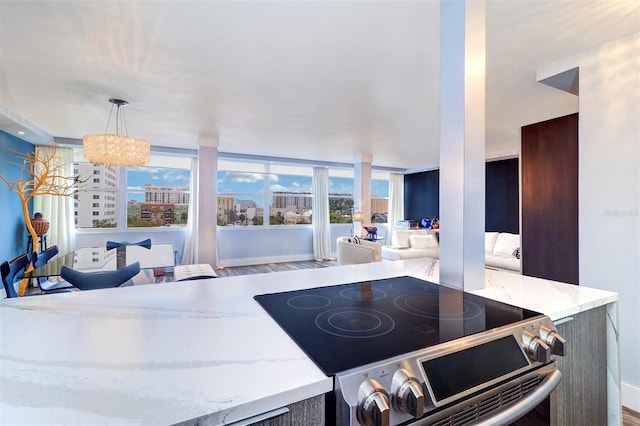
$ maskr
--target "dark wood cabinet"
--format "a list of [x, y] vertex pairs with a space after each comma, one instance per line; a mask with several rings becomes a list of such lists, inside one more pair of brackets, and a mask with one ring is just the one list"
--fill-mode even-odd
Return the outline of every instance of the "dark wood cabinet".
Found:
[[557, 419], [557, 425], [606, 425], [608, 416], [607, 409], [607, 358], [606, 325], [606, 305], [583, 312], [574, 315], [572, 320], [562, 323], [558, 321], [557, 330], [567, 341], [565, 356], [557, 358], [558, 367], [563, 375], [561, 382], [552, 394], [551, 401], [552, 419]]
[[579, 284], [578, 243], [578, 114], [570, 115], [522, 127], [521, 131], [522, 221], [521, 237], [522, 241], [522, 273], [525, 275], [575, 284]]

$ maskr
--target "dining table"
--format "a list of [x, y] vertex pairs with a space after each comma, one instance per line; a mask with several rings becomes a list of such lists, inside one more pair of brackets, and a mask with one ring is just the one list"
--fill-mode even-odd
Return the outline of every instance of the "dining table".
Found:
[[81, 272], [95, 272], [114, 271], [132, 263], [140, 262], [140, 269], [152, 269], [173, 267], [175, 263], [173, 244], [167, 243], [152, 244], [148, 247], [131, 244], [123, 244], [110, 249], [105, 246], [78, 248], [64, 255], [55, 257], [44, 265], [24, 275], [31, 278], [55, 276], [59, 276], [63, 265]]

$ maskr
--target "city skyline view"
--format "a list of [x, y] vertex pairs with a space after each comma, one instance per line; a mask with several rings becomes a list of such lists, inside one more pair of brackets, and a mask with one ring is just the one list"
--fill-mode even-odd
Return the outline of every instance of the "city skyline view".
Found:
[[144, 202], [145, 198], [145, 184], [161, 186], [190, 186], [190, 170], [180, 169], [175, 169], [151, 167], [133, 167], [127, 169], [127, 183], [128, 201], [133, 201]]
[[[144, 194], [145, 184], [161, 186], [190, 186], [190, 170], [149, 167], [128, 168], [127, 175], [127, 183], [128, 201], [144, 202]], [[262, 194], [264, 185], [264, 174], [228, 171], [218, 171], [218, 194], [234, 194], [240, 199], [254, 199], [256, 194]], [[270, 192], [295, 192], [310, 193], [312, 189], [312, 176], [298, 176], [269, 174]], [[354, 194], [353, 178], [329, 177], [329, 192], [333, 194]], [[388, 181], [371, 179], [371, 197], [388, 198]], [[247, 197], [242, 196], [247, 193]]]

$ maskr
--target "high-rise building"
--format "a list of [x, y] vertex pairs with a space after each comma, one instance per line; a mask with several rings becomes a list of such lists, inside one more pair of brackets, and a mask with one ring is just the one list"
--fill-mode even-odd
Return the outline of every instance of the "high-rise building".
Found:
[[89, 163], [76, 163], [74, 169], [74, 174], [82, 180], [87, 179], [82, 190], [78, 191], [74, 194], [75, 220], [76, 227], [81, 228], [90, 228], [100, 226], [115, 226], [117, 222], [117, 196], [118, 176], [116, 168], [111, 166], [97, 165]]
[[239, 211], [247, 211], [248, 208], [256, 208], [257, 206], [254, 200], [238, 200], [238, 207]]
[[217, 196], [217, 216], [219, 221], [226, 223], [231, 219], [231, 212], [235, 212], [235, 195], [231, 194], [222, 194]]
[[298, 209], [312, 209], [312, 194], [307, 192], [273, 192], [273, 207], [278, 208], [285, 208], [289, 207], [294, 206]]
[[189, 186], [160, 186], [148, 184], [145, 184], [145, 202], [148, 203], [171, 204], [189, 204]]
[[373, 214], [377, 213], [382, 214], [387, 214], [388, 212], [388, 200], [389, 199], [385, 198], [371, 197], [371, 213]]

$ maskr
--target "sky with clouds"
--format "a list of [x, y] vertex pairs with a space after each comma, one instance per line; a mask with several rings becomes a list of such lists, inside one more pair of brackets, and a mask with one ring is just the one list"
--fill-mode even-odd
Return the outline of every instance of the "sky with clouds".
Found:
[[[190, 170], [176, 169], [144, 167], [145, 168], [129, 168], [127, 176], [127, 184], [129, 192], [128, 200], [144, 201], [144, 185], [149, 184], [163, 186], [188, 186], [190, 179]], [[222, 194], [238, 194], [238, 199], [253, 199], [256, 197], [244, 197], [240, 194], [259, 194], [263, 192], [265, 175], [258, 173], [250, 173], [218, 171], [218, 192]], [[272, 192], [311, 192], [312, 180], [311, 176], [298, 176], [269, 174], [269, 187]], [[329, 177], [329, 193], [354, 194], [353, 178]], [[388, 181], [372, 180], [372, 195], [379, 197], [388, 197]], [[138, 194], [134, 191], [143, 191]]]

